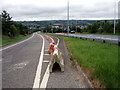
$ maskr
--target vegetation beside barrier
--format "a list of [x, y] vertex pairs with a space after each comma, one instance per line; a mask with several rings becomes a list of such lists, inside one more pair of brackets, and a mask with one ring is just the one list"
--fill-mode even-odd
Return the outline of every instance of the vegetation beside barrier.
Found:
[[119, 46], [107, 44], [102, 43], [98, 42], [94, 42], [85, 40], [82, 40], [78, 38], [67, 37], [63, 36], [53, 35], [64, 39], [67, 45], [69, 50], [72, 54], [72, 58], [78, 62], [88, 77], [89, 77], [90, 81], [92, 80], [97, 82], [95, 84], [99, 82], [101, 84], [100, 87], [113, 88], [118, 88], [120, 85], [120, 78], [117, 76], [120, 76], [120, 72], [118, 72], [118, 50]]
[[3, 10], [1, 14], [2, 24], [2, 37], [0, 37], [0, 47], [8, 45], [22, 40], [28, 38], [33, 32], [34, 31], [31, 32], [30, 28], [29, 30], [27, 26], [20, 24], [19, 24], [12, 20], [12, 18], [8, 12], [4, 10]]

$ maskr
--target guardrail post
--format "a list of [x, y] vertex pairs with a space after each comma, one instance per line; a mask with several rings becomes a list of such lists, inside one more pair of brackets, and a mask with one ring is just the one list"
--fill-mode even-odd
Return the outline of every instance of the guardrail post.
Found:
[[118, 46], [120, 46], [120, 41], [118, 41]]
[[103, 40], [103, 43], [105, 43], [105, 40]]

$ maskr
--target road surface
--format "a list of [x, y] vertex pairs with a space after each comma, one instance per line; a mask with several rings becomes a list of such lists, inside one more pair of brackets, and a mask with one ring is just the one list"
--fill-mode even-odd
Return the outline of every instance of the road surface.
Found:
[[82, 88], [87, 88], [91, 87], [82, 74], [80, 76], [79, 74], [75, 68], [72, 65], [70, 61], [68, 53], [65, 45], [63, 39], [59, 39], [55, 37], [52, 37], [56, 42], [60, 41], [58, 46], [60, 49], [62, 53], [63, 58], [65, 62], [65, 70], [64, 72], [60, 72], [58, 67], [54, 68], [54, 72], [52, 73], [48, 73], [47, 71], [49, 63], [50, 58], [49, 57], [48, 51], [49, 47], [49, 43], [46, 39], [41, 36], [37, 34], [35, 34], [29, 39], [24, 41], [24, 42], [3, 48], [2, 53], [2, 88], [43, 88]]
[[[64, 61], [65, 67], [65, 71], [63, 73], [59, 72], [59, 69], [57, 68], [55, 68], [54, 72], [50, 74], [50, 79], [49, 77], [47, 88], [90, 88], [92, 87], [90, 83], [85, 77], [82, 71], [80, 70], [79, 70], [80, 72], [78, 73], [78, 70], [73, 66], [71, 60], [70, 62], [70, 57], [66, 46], [63, 39], [59, 38], [60, 41], [59, 42], [58, 48], [61, 50], [63, 59]], [[57, 38], [55, 37], [50, 36], [56, 41], [54, 42], [57, 42]]]

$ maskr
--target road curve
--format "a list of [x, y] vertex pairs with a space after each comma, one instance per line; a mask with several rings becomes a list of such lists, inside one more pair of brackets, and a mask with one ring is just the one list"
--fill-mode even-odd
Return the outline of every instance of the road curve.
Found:
[[[83, 75], [81, 73], [79, 77], [79, 75], [77, 71], [74, 67], [71, 66], [71, 62], [70, 62], [68, 53], [63, 39], [59, 39], [55, 37], [52, 37], [58, 45], [58, 46], [62, 53], [63, 58], [65, 61], [65, 72], [60, 72], [57, 66], [54, 71], [54, 72], [49, 74], [48, 78], [44, 77], [48, 74], [46, 72], [49, 62], [50, 58], [48, 52], [49, 46], [49, 42], [45, 39], [44, 39], [37, 34], [36, 34], [31, 38], [22, 43], [18, 44], [14, 46], [3, 50], [2, 53], [2, 86], [3, 90], [5, 89], [3, 88], [21, 88], [21, 90], [27, 88], [31, 89], [36, 87], [36, 85], [35, 81], [37, 82], [38, 86], [37, 87], [39, 88], [45, 86], [45, 88], [91, 88], [91, 87], [86, 81]], [[42, 61], [40, 60], [42, 48], [43, 48], [43, 39], [45, 43], [43, 55], [43, 59]], [[40, 76], [37, 74], [37, 70], [41, 70], [41, 72], [39, 72]], [[38, 77], [40, 77], [40, 80], [36, 81], [35, 78]], [[46, 82], [46, 84], [42, 83], [45, 82]], [[38, 63], [42, 62], [41, 63], [41, 64]], [[39, 66], [40, 64], [40, 68]], [[49, 81], [46, 81], [47, 80]], [[41, 86], [42, 85], [44, 86]]]
[[22, 43], [9, 48], [2, 51], [2, 88], [32, 88], [34, 81], [36, 70], [39, 60], [40, 53], [42, 46], [42, 38], [38, 35], [35, 34], [32, 38]]

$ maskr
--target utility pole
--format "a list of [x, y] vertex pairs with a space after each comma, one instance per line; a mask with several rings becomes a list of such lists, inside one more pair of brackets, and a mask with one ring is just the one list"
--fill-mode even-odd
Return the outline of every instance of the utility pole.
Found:
[[116, 3], [115, 1], [114, 12], [114, 34], [116, 34]]
[[[53, 26], [53, 16], [52, 18], [52, 26]], [[52, 32], [53, 35], [53, 27], [52, 28], [51, 26]]]
[[67, 13], [67, 34], [69, 34], [69, 0], [68, 1], [68, 5], [67, 10], [68, 8]]
[[76, 34], [77, 32], [77, 17], [76, 19]]

